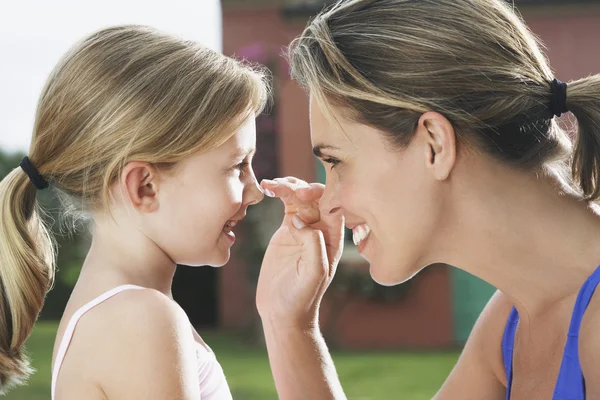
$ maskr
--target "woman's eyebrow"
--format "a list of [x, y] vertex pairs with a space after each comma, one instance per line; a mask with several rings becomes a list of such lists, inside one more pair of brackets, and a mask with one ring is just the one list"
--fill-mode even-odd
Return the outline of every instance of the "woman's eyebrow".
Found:
[[320, 144], [313, 147], [313, 154], [318, 157], [320, 158], [323, 156], [322, 151], [323, 150], [338, 150], [340, 149], [334, 146], [322, 144]]

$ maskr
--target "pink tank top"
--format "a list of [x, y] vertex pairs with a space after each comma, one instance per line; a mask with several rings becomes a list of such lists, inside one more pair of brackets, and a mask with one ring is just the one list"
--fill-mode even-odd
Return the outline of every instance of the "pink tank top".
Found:
[[[200, 400], [232, 400], [232, 396], [222, 369], [216, 358], [214, 353], [209, 349], [205, 348], [202, 344], [195, 342], [198, 362], [198, 373], [200, 384]], [[76, 326], [80, 318], [89, 310], [106, 300], [123, 291], [128, 290], [144, 289], [143, 287], [132, 285], [123, 285], [112, 289], [95, 298], [76, 311], [73, 315], [68, 324], [60, 344], [52, 374], [51, 392], [52, 398], [54, 400], [57, 381], [61, 366], [63, 362], [72, 338]]]

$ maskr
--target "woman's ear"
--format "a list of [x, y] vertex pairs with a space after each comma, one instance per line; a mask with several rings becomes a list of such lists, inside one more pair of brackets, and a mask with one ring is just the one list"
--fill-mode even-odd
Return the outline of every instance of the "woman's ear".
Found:
[[148, 163], [144, 162], [135, 161], [127, 164], [123, 170], [121, 176], [121, 187], [127, 201], [137, 210], [144, 213], [150, 213], [156, 211], [159, 205], [158, 196], [158, 176], [156, 167]]
[[436, 112], [426, 112], [419, 118], [416, 135], [422, 135], [422, 142], [426, 144], [424, 149], [426, 166], [437, 180], [444, 180], [448, 178], [455, 164], [456, 158], [456, 141], [454, 128], [450, 122], [442, 115]]

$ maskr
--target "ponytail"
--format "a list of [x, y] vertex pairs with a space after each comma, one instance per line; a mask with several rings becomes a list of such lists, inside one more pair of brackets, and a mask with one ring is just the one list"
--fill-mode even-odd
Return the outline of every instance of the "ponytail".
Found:
[[54, 246], [50, 235], [37, 210], [36, 188], [22, 168], [16, 168], [0, 182], [0, 394], [6, 393], [11, 387], [24, 382], [32, 372], [27, 356], [23, 353], [23, 345], [31, 333], [35, 322], [42, 307], [45, 296], [51, 285], [54, 271]]
[[581, 189], [585, 199], [591, 201], [596, 201], [600, 196], [600, 74], [570, 82], [568, 86], [567, 107], [577, 119], [578, 125], [578, 132], [573, 154], [572, 171], [573, 180]]

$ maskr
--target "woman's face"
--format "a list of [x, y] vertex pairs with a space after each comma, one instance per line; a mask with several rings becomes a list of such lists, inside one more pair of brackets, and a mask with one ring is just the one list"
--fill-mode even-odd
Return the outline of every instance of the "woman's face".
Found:
[[400, 150], [393, 148], [383, 134], [374, 128], [351, 121], [337, 108], [332, 109], [334, 118], [338, 121], [339, 125], [327, 118], [319, 104], [311, 99], [311, 138], [314, 151], [324, 164], [326, 171], [326, 189], [322, 201], [321, 212], [334, 212], [340, 209], [345, 217], [347, 227], [353, 229], [353, 237], [360, 253], [370, 264], [370, 272], [373, 279], [383, 285], [393, 285], [408, 279], [431, 262], [428, 258], [431, 243], [436, 235], [436, 226], [442, 214], [445, 175], [441, 174], [448, 163], [441, 154], [435, 154], [441, 149], [437, 145], [448, 137], [437, 138], [434, 131], [438, 130], [437, 122], [425, 123], [421, 119], [409, 146]]
[[251, 115], [227, 142], [217, 148], [191, 157], [182, 162], [173, 172], [160, 179], [158, 194], [159, 205], [153, 213], [147, 230], [153, 241], [178, 264], [221, 266], [229, 260], [231, 247], [235, 240], [232, 228], [237, 222], [245, 217], [248, 206], [258, 203], [263, 199], [263, 192], [258, 185], [251, 165], [256, 143], [255, 118]]

